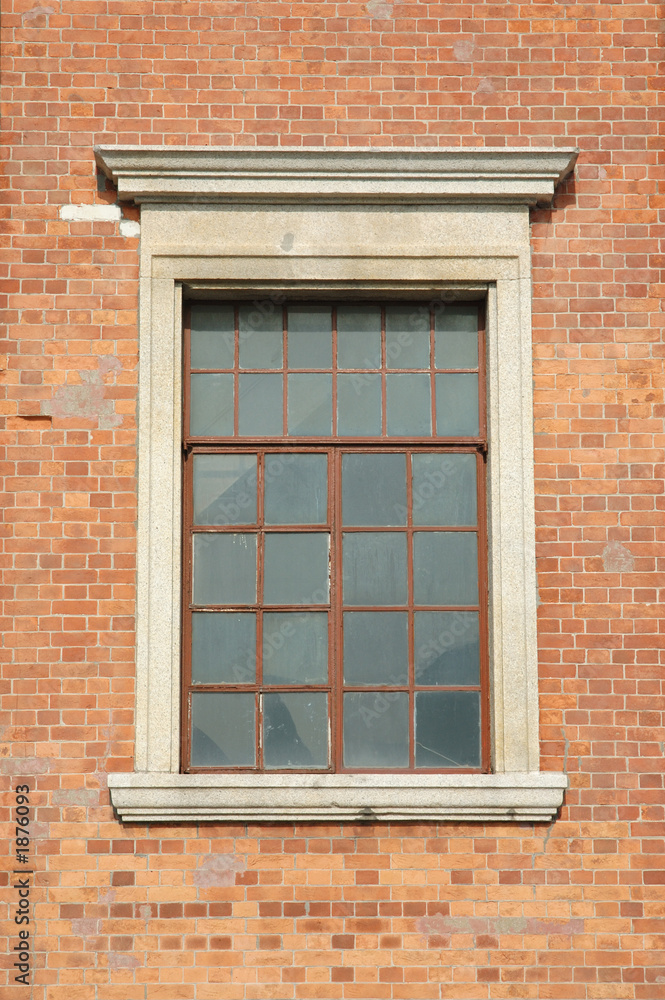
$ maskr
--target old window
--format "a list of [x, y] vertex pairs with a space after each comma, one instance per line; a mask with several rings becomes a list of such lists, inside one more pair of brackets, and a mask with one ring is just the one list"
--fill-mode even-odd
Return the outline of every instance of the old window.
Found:
[[479, 302], [281, 303], [280, 297], [244, 302], [191, 302], [185, 317], [185, 384], [183, 761], [185, 769], [332, 770], [485, 770], [489, 767], [485, 499], [484, 333]]

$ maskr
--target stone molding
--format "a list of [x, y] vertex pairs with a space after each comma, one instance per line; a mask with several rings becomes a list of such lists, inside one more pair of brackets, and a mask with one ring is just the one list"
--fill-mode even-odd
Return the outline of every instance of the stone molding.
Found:
[[[124, 158], [128, 168], [143, 156], [154, 176], [160, 163], [180, 163], [185, 176], [167, 175], [182, 194], [148, 197], [142, 208], [140, 253], [138, 533], [135, 774], [109, 774], [108, 782], [113, 805], [125, 822], [230, 820], [386, 820], [549, 821], [562, 803], [566, 775], [539, 771], [538, 687], [532, 413], [531, 293], [528, 197], [515, 205], [498, 196], [490, 203], [433, 202], [426, 191], [412, 200], [400, 196], [397, 176], [389, 204], [349, 194], [344, 204], [330, 204], [323, 198], [302, 198], [294, 176], [307, 174], [310, 154], [270, 151], [271, 162], [291, 177], [289, 199], [273, 194], [259, 202], [239, 193], [237, 202], [200, 195], [192, 180], [204, 151], [114, 149], [103, 162], [112, 177]], [[293, 294], [370, 293], [412, 296], [485, 295], [488, 349], [490, 650], [491, 666], [492, 774], [331, 775], [179, 774], [181, 543], [181, 314], [185, 294], [270, 296], [271, 292]], [[232, 155], [239, 172], [251, 173], [264, 152], [238, 150]], [[515, 159], [515, 183], [523, 186], [520, 170], [532, 151], [500, 151], [505, 163]], [[570, 151], [549, 151], [549, 163], [559, 162], [559, 174], [570, 166]], [[406, 155], [362, 154], [368, 162], [396, 163]], [[328, 157], [316, 152], [317, 163]]]
[[362, 775], [265, 774], [165, 775], [141, 773], [109, 775], [114, 807], [124, 822], [198, 822], [202, 821], [259, 822], [292, 822], [334, 820], [344, 822], [413, 822], [488, 821], [550, 822], [560, 806], [567, 783], [566, 775], [555, 773], [519, 773], [496, 775], [428, 775], [418, 774]]
[[291, 150], [264, 148], [101, 146], [94, 148], [98, 168], [117, 185], [119, 199], [140, 202], [236, 202], [373, 204], [391, 202], [424, 204], [437, 203], [515, 203], [531, 205], [551, 202], [556, 185], [574, 168], [578, 150], [571, 148], [447, 148], [408, 150]]

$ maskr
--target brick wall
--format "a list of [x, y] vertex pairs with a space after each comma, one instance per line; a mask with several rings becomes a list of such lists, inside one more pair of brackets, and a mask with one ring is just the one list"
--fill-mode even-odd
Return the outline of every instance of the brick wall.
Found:
[[[661, 727], [664, 624], [658, 600], [664, 550], [663, 356], [661, 294], [663, 101], [656, 74], [657, 4], [629, 4], [282, 3], [176, 2], [161, 0], [3, 0], [2, 306], [7, 324], [0, 350], [1, 583], [2, 819], [7, 821], [6, 867], [14, 867], [10, 811], [16, 782], [30, 781], [34, 811], [34, 986], [15, 984], [7, 962], [7, 1000], [288, 1000], [292, 998], [639, 1000], [665, 998], [663, 731]], [[320, 146], [579, 145], [577, 177], [560, 189], [552, 209], [532, 213], [542, 767], [569, 772], [571, 784], [560, 820], [550, 825], [228, 827], [123, 827], [114, 820], [105, 785], [106, 773], [133, 767], [137, 243], [113, 217], [114, 191], [97, 182], [92, 153], [93, 143]], [[0, 931], [10, 951], [16, 939], [11, 877], [5, 875]], [[59, 210], [69, 205], [109, 205], [109, 221], [67, 221]]]

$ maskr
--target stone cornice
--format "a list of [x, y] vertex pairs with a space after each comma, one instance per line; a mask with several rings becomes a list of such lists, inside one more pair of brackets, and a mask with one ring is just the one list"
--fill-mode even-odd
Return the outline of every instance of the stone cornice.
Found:
[[309, 204], [383, 204], [482, 203], [535, 205], [551, 202], [556, 185], [573, 170], [579, 151], [572, 148], [445, 148], [421, 150], [288, 150], [269, 148], [96, 146], [95, 156], [99, 169], [117, 185], [120, 200], [178, 203], [209, 202], [259, 202]]
[[415, 774], [352, 775], [348, 774], [173, 774], [139, 772], [132, 774], [110, 774], [108, 780], [112, 803], [123, 822], [173, 822], [230, 821], [282, 822], [325, 821], [364, 822], [409, 821], [413, 822], [480, 821], [551, 822], [561, 805], [568, 782], [565, 774], [554, 772], [431, 775]]

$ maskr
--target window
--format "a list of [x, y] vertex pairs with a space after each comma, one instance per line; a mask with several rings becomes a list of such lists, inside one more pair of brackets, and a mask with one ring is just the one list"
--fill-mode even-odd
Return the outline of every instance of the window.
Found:
[[[141, 204], [139, 344], [136, 737], [109, 766], [110, 797], [121, 820], [130, 822], [434, 820], [549, 820], [557, 812], [567, 783], [565, 775], [540, 770], [539, 748], [531, 382], [531, 338], [529, 206], [550, 203], [556, 186], [574, 167], [575, 149], [294, 150], [116, 146], [96, 149], [98, 167], [118, 184], [118, 196]], [[182, 520], [182, 315], [183, 301], [221, 298], [238, 303], [279, 294], [288, 303], [346, 303], [485, 298], [486, 382], [488, 450], [486, 515], [477, 522], [487, 528], [487, 630], [490, 770], [362, 769], [342, 771], [200, 767], [197, 773], [184, 773], [181, 751], [183, 525]], [[298, 443], [302, 451], [343, 448], [355, 454], [357, 441], [309, 438]], [[405, 439], [391, 445], [366, 440], [366, 452], [428, 449], [430, 442]], [[262, 436], [244, 440], [246, 452], [282, 451], [286, 443]], [[217, 450], [241, 451], [226, 438]], [[126, 765], [134, 752], [134, 771]], [[437, 440], [436, 453], [448, 444]]]
[[251, 302], [192, 302], [185, 315], [185, 387], [183, 757], [185, 769], [481, 771], [489, 769], [485, 498], [484, 332], [478, 303], [279, 303], [267, 299]]

